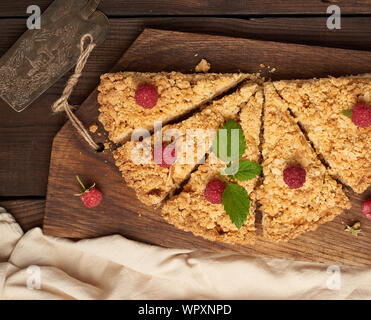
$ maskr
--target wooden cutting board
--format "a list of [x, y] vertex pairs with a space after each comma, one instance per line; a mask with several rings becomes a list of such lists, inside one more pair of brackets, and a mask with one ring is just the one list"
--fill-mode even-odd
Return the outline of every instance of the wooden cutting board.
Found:
[[[343, 264], [359, 266], [371, 266], [371, 221], [363, 218], [360, 209], [361, 201], [371, 195], [371, 188], [362, 195], [356, 195], [351, 190], [345, 189], [353, 204], [351, 210], [346, 211], [332, 222], [327, 223], [314, 232], [307, 233], [287, 243], [274, 244], [259, 238], [255, 246], [236, 246], [208, 241], [177, 229], [163, 220], [160, 215], [160, 211], [145, 206], [138, 201], [133, 191], [126, 186], [119, 172], [115, 166], [110, 152], [95, 153], [81, 138], [68, 121], [54, 139], [51, 159], [44, 225], [44, 232], [49, 235], [78, 239], [90, 238], [118, 233], [128, 238], [148, 243], [174, 248], [203, 249], [221, 251], [232, 251], [257, 256], [261, 255], [299, 260], [321, 262], [329, 264]], [[146, 29], [137, 39], [111, 71], [140, 71], [144, 72], [171, 71], [192, 72], [201, 58], [205, 58], [212, 64], [211, 72], [257, 72], [261, 70], [263, 75], [274, 80], [279, 79], [308, 78], [332, 75], [336, 76], [371, 72], [371, 52], [354, 51], [234, 38]], [[77, 173], [87, 185], [95, 181], [104, 194], [104, 199], [99, 207], [92, 209], [84, 208], [79, 198], [72, 196], [80, 190], [75, 178]], [[87, 126], [93, 123], [98, 124], [98, 112], [97, 93], [95, 90], [86, 100], [76, 113]], [[344, 231], [345, 225], [361, 220], [363, 233], [356, 237]], [[98, 142], [107, 142], [107, 135], [100, 126], [93, 138]], [[274, 73], [269, 72], [273, 68], [277, 68]], [[262, 233], [259, 225], [258, 233]]]

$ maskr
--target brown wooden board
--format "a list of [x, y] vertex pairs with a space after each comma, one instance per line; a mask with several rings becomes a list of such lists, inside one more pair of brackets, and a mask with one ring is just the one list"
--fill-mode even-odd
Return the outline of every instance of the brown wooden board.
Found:
[[[360, 210], [361, 200], [370, 195], [371, 188], [362, 195], [356, 195], [346, 187], [346, 191], [353, 203], [352, 209], [344, 213], [333, 221], [322, 226], [317, 231], [307, 233], [287, 243], [273, 244], [259, 238], [255, 246], [235, 246], [208, 241], [177, 229], [164, 221], [160, 215], [160, 211], [145, 206], [137, 200], [133, 191], [126, 186], [119, 172], [115, 166], [110, 152], [95, 153], [78, 135], [68, 121], [54, 139], [51, 159], [44, 225], [44, 232], [50, 235], [72, 238], [89, 238], [118, 233], [132, 239], [167, 247], [186, 248], [199, 248], [210, 250], [235, 251], [252, 255], [263, 255], [291, 259], [363, 266], [371, 266], [371, 222], [363, 218]], [[235, 72], [239, 70], [249, 72], [263, 71], [263, 75], [277, 79], [307, 78], [334, 75], [357, 74], [371, 71], [370, 61], [371, 52], [309, 46], [215, 36], [146, 29], [123, 56], [112, 71], [172, 71], [191, 72], [202, 57], [211, 63], [213, 72]], [[104, 194], [104, 199], [99, 207], [92, 209], [85, 209], [78, 198], [72, 196], [80, 190], [75, 178], [76, 173], [88, 184], [95, 181]], [[76, 113], [87, 126], [98, 121], [97, 91], [93, 91]], [[345, 225], [359, 220], [362, 222], [363, 233], [357, 237], [344, 232]], [[107, 142], [105, 131], [101, 127], [94, 136], [97, 142]], [[277, 69], [276, 73], [269, 73], [268, 68], [261, 68], [260, 63]]]

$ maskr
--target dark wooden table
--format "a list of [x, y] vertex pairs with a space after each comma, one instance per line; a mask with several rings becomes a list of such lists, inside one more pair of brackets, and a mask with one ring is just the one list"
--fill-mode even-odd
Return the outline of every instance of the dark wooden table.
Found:
[[[71, 98], [71, 104], [80, 104], [97, 85], [100, 74], [109, 70], [145, 27], [243, 37], [257, 39], [365, 50], [371, 51], [371, 0], [345, 0], [215, 0], [101, 0], [100, 8], [109, 18], [111, 27], [109, 36], [104, 43], [95, 49], [88, 62], [82, 77]], [[54, 136], [66, 120], [64, 115], [52, 115], [50, 105], [60, 96], [70, 72], [45, 93], [25, 111], [21, 113], [14, 112], [7, 104], [0, 100], [0, 205], [5, 207], [14, 214], [25, 231], [42, 224], [48, 173], [51, 144]], [[26, 29], [26, 9], [28, 5], [39, 5], [43, 11], [52, 1], [50, 0], [17, 1], [1, 0], [0, 5], [0, 55], [4, 54]], [[338, 5], [342, 12], [342, 24], [340, 30], [328, 30], [326, 26], [326, 8], [332, 4]]]

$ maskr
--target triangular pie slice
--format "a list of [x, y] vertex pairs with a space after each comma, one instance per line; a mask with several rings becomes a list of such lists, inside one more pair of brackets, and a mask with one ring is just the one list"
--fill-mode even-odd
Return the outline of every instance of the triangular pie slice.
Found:
[[[168, 222], [185, 231], [191, 232], [196, 235], [212, 241], [218, 241], [230, 243], [247, 244], [255, 244], [255, 214], [256, 203], [254, 189], [256, 184], [257, 178], [244, 182], [236, 182], [246, 189], [251, 201], [249, 213], [246, 220], [239, 230], [232, 222], [230, 218], [226, 213], [222, 204], [213, 204], [207, 201], [204, 196], [204, 191], [208, 182], [214, 179], [219, 178], [221, 169], [227, 165], [219, 160], [215, 160], [214, 154], [210, 152], [210, 157], [206, 163], [199, 166], [196, 171], [192, 173], [190, 179], [180, 194], [174, 196], [167, 201], [162, 209], [162, 215]], [[259, 148], [259, 137], [261, 125], [261, 116], [263, 101], [262, 89], [259, 89], [256, 94], [240, 106], [241, 110], [239, 117], [240, 124], [243, 130], [247, 147], [242, 159], [258, 162], [260, 153]], [[238, 114], [233, 119], [238, 120]], [[210, 160], [214, 156], [213, 162]]]
[[[119, 168], [128, 186], [134, 189], [139, 200], [148, 205], [158, 205], [170, 194], [174, 192], [191, 173], [198, 163], [204, 158], [205, 154], [209, 151], [217, 130], [227, 119], [235, 117], [240, 111], [240, 106], [252, 96], [256, 92], [258, 85], [253, 82], [248, 82], [244, 84], [233, 93], [213, 102], [184, 121], [171, 125], [165, 126], [162, 130], [163, 137], [172, 130], [177, 129], [182, 135], [175, 140], [185, 147], [187, 141], [194, 141], [194, 151], [197, 156], [186, 163], [179, 161], [185, 159], [186, 148], [180, 152], [176, 162], [168, 168], [162, 167], [153, 162], [153, 153], [149, 155], [150, 159], [150, 163], [139, 164], [132, 159], [133, 150], [137, 150], [140, 146], [142, 142], [134, 141], [129, 141], [113, 153], [116, 160], [116, 164]], [[154, 134], [150, 137], [143, 140], [154, 149]], [[195, 134], [196, 138], [187, 139], [198, 129], [206, 130], [199, 133]], [[204, 139], [202, 139], [202, 132], [208, 132], [209, 136], [206, 134]], [[199, 144], [199, 140], [204, 144], [205, 148], [201, 148]]]
[[[99, 120], [109, 134], [109, 139], [116, 143], [120, 143], [129, 140], [131, 134], [135, 129], [140, 128], [153, 131], [154, 121], [161, 121], [165, 124], [182, 116], [195, 109], [236, 85], [248, 77], [252, 78], [252, 75], [239, 73], [227, 74], [208, 73], [206, 74], [184, 74], [177, 72], [142, 73], [134, 72], [122, 72], [120, 73], [110, 73], [102, 75], [100, 84], [98, 88], [99, 92], [98, 99], [100, 105], [99, 112], [100, 110]], [[138, 85], [148, 84], [157, 88], [158, 98], [156, 105], [150, 109], [144, 108], [136, 103], [135, 95]]]
[[[258, 191], [258, 199], [262, 206], [264, 235], [267, 239], [277, 242], [292, 239], [307, 231], [314, 230], [320, 225], [328, 221], [332, 220], [346, 208], [350, 208], [350, 202], [339, 184], [331, 178], [326, 168], [321, 162], [287, 109], [287, 104], [278, 95], [272, 83], [265, 83], [264, 129], [264, 140], [262, 148], [264, 181]], [[292, 165], [299, 165], [306, 170], [306, 180], [303, 186], [297, 189], [290, 189], [283, 180], [283, 170]]]
[[371, 183], [371, 127], [363, 128], [355, 126], [351, 119], [343, 114], [343, 110], [351, 109], [358, 103], [371, 105], [371, 74], [358, 76], [306, 80], [284, 81], [277, 81], [274, 85], [281, 97], [287, 101], [290, 109], [307, 134], [309, 139], [313, 144], [317, 152], [321, 154], [331, 169], [330, 173], [344, 183], [350, 186], [356, 193], [363, 193]]

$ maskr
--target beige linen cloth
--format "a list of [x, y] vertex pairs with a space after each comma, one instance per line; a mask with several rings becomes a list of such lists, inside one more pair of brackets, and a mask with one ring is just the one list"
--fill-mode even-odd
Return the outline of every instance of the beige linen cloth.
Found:
[[19, 226], [11, 215], [0, 209], [0, 299], [371, 299], [371, 270], [264, 258], [255, 258], [234, 254], [208, 253], [201, 251], [162, 248], [132, 241], [117, 235], [75, 242], [43, 235], [41, 229], [36, 228], [24, 234]]

